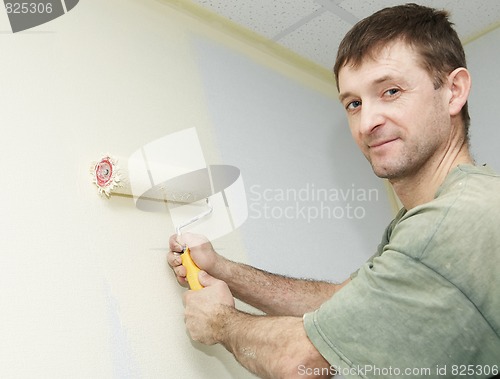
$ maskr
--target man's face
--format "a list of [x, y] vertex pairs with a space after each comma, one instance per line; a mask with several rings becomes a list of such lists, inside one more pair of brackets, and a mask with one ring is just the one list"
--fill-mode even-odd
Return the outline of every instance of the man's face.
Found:
[[440, 89], [434, 89], [432, 78], [418, 63], [419, 58], [416, 52], [401, 42], [397, 42], [384, 48], [372, 59], [366, 58], [360, 66], [354, 68], [348, 64], [339, 71], [340, 99], [346, 111], [351, 132], [356, 142], [370, 163], [377, 176], [390, 179], [401, 179], [412, 175], [427, 167], [432, 167], [432, 162], [442, 157], [450, 138], [451, 128], [451, 121], [447, 105], [449, 100], [446, 90], [446, 84]]

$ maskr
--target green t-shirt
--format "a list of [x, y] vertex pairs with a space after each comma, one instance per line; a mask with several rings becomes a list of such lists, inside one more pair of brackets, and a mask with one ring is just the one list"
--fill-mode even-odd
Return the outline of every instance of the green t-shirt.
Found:
[[403, 377], [454, 378], [489, 378], [500, 372], [500, 178], [487, 167], [462, 165], [452, 171], [438, 190], [434, 200], [407, 211], [402, 210], [388, 227], [376, 254], [353, 275], [351, 282], [314, 312], [304, 315], [304, 325], [309, 338], [318, 350], [338, 372], [348, 378], [399, 378]]

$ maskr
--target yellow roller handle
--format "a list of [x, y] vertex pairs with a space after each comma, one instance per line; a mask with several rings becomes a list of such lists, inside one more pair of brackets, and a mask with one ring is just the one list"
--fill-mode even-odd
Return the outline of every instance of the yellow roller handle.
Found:
[[200, 268], [195, 264], [191, 257], [190, 252], [187, 246], [181, 256], [182, 265], [186, 268], [187, 273], [186, 277], [189, 284], [191, 290], [198, 290], [203, 288], [199, 281], [198, 276], [199, 271], [200, 273]]

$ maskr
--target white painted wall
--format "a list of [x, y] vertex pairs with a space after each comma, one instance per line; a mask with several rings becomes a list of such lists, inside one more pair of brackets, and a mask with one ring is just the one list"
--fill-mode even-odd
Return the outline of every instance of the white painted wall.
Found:
[[[98, 197], [96, 188], [91, 184], [89, 172], [91, 163], [107, 152], [126, 157], [141, 146], [175, 131], [196, 126], [207, 160], [217, 164], [217, 152], [213, 145], [197, 64], [192, 57], [189, 22], [164, 4], [150, 0], [85, 0], [64, 16], [25, 33], [12, 34], [5, 13], [0, 11], [0, 48], [2, 55], [0, 62], [0, 163], [2, 175], [0, 190], [0, 378], [221, 378], [250, 377], [222, 347], [206, 348], [191, 342], [183, 325], [182, 289], [177, 285], [166, 263], [168, 239], [174, 228], [167, 213], [147, 213], [138, 210], [131, 199], [116, 197], [108, 201]], [[231, 255], [235, 259], [246, 259], [236, 237]]]
[[[144, 145], [179, 130], [196, 127], [206, 161], [237, 166], [243, 173], [251, 215], [240, 229], [213, 242], [226, 257], [282, 273], [341, 281], [373, 252], [391, 212], [382, 183], [375, 178], [351, 140], [342, 111], [336, 103], [334, 87], [195, 18], [191, 18], [158, 0], [85, 0], [66, 15], [25, 33], [10, 34], [6, 15], [0, 11], [0, 86], [0, 165], [2, 172], [0, 221], [0, 378], [62, 377], [81, 378], [251, 378], [224, 349], [192, 343], [184, 330], [181, 290], [166, 265], [168, 238], [175, 230], [168, 213], [149, 213], [138, 210], [131, 199], [113, 196], [109, 201], [99, 198], [89, 176], [90, 163], [106, 151], [125, 158]], [[329, 201], [328, 207], [360, 206], [364, 212], [362, 219], [321, 217], [310, 222], [302, 216], [266, 218], [255, 213], [265, 205], [257, 196], [274, 191], [267, 205], [279, 212], [290, 206], [317, 208], [321, 204], [312, 199], [285, 202], [275, 197], [278, 191], [297, 191], [312, 187], [347, 194], [349, 190], [377, 190], [377, 200]], [[488, 41], [473, 54], [493, 54]]]

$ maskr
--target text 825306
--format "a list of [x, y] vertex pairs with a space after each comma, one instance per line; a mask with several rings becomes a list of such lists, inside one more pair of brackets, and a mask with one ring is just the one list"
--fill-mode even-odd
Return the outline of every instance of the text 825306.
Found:
[[53, 9], [51, 3], [44, 3], [26, 2], [21, 3], [4, 3], [8, 14], [48, 14], [52, 13]]

